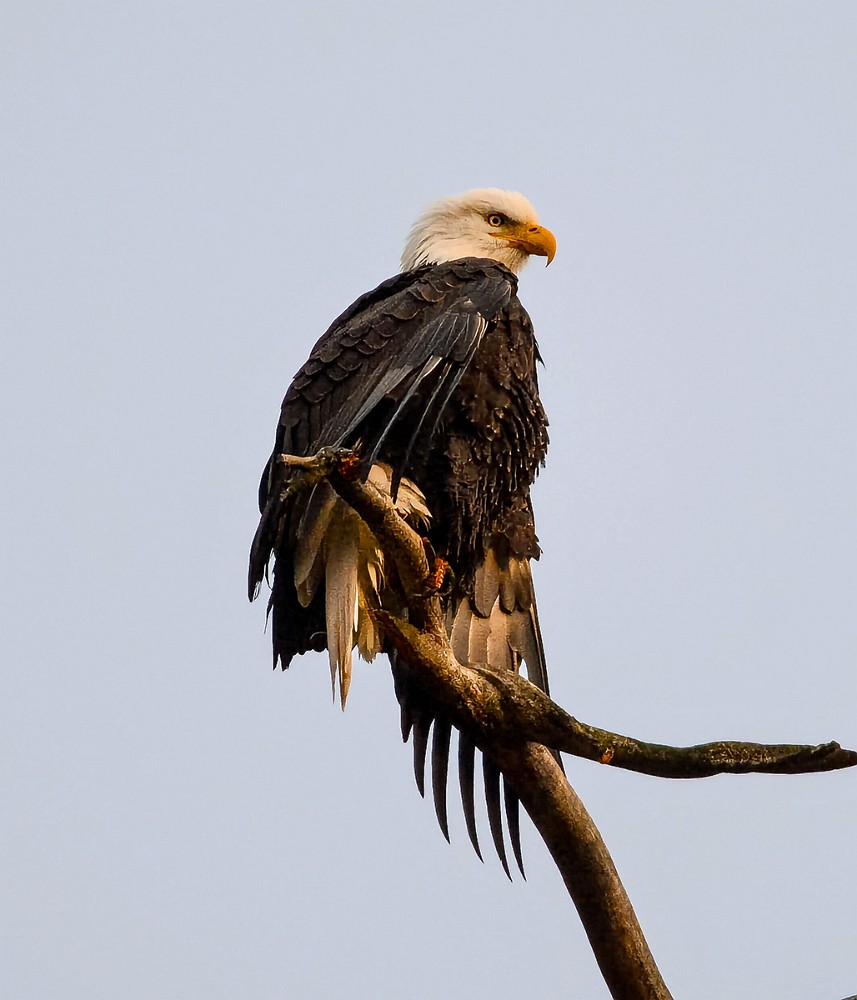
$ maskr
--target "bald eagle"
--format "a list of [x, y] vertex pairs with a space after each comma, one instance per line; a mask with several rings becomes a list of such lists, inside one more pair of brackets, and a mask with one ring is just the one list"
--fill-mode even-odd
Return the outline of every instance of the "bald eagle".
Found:
[[[252, 600], [274, 556], [270, 601], [274, 664], [286, 668], [296, 654], [327, 648], [333, 688], [338, 684], [343, 709], [350, 686], [354, 647], [367, 661], [386, 648], [367, 610], [376, 607], [404, 610], [395, 575], [368, 528], [326, 483], [283, 502], [274, 484], [278, 454], [312, 455], [327, 445], [357, 448], [367, 479], [392, 497], [398, 510], [449, 564], [451, 573], [443, 599], [452, 649], [459, 660], [518, 670], [524, 663], [529, 679], [547, 692], [548, 680], [530, 567], [539, 554], [529, 490], [547, 452], [547, 421], [538, 393], [536, 364], [540, 359], [530, 319], [517, 298], [517, 276], [531, 255], [553, 258], [557, 244], [523, 194], [480, 188], [433, 203], [414, 224], [402, 255], [402, 271], [358, 299], [333, 322], [297, 373], [283, 401], [273, 452], [263, 472], [259, 493], [260, 521], [250, 555], [249, 590]], [[436, 712], [400, 659], [391, 654], [405, 737], [413, 731], [417, 777], [421, 793], [429, 727], [434, 724], [432, 755], [435, 802], [442, 830], [448, 839], [445, 796], [450, 724]], [[462, 736], [459, 751], [467, 828], [478, 853], [472, 799], [473, 746]], [[498, 777], [485, 768], [492, 831], [496, 844], [500, 828]], [[517, 855], [517, 820], [507, 794], [507, 813]]]

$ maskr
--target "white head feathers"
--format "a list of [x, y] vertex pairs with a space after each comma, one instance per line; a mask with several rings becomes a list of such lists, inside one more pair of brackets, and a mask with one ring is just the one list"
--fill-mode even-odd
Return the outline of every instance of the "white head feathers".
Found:
[[556, 243], [550, 231], [539, 225], [536, 212], [529, 200], [520, 193], [487, 188], [473, 190], [438, 201], [429, 206], [412, 227], [402, 257], [402, 270], [469, 257], [486, 258], [500, 262], [515, 273], [519, 273], [531, 254], [546, 256], [549, 263], [555, 253]]

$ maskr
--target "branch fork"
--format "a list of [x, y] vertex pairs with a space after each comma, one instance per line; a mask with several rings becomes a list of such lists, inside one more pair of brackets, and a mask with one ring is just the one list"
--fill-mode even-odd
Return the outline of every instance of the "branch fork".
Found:
[[354, 451], [330, 448], [310, 457], [278, 456], [286, 474], [283, 497], [327, 479], [335, 491], [364, 520], [396, 567], [405, 593], [409, 621], [377, 608], [372, 614], [391, 644], [419, 676], [419, 682], [458, 728], [482, 750], [505, 777], [529, 813], [551, 853], [577, 909], [612, 997], [618, 1000], [671, 1000], [602, 837], [550, 751], [561, 751], [606, 765], [666, 778], [695, 778], [727, 773], [813, 773], [857, 766], [857, 754], [832, 741], [817, 746], [760, 744], [723, 741], [682, 748], [649, 743], [584, 724], [573, 718], [538, 688], [514, 672], [493, 670], [484, 664], [461, 665], [453, 656], [437, 591], [438, 564], [430, 565], [423, 541], [399, 515], [389, 497], [359, 478], [360, 458]]

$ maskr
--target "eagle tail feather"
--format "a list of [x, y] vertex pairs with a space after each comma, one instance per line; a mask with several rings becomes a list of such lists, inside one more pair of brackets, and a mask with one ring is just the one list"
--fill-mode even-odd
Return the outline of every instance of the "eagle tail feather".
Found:
[[341, 706], [344, 710], [350, 684], [357, 603], [358, 557], [357, 533], [346, 511], [342, 511], [345, 516], [336, 519], [336, 523], [331, 525], [324, 538], [325, 562], [325, 596], [327, 639], [331, 676], [332, 691], [335, 697], [336, 679], [338, 674]]

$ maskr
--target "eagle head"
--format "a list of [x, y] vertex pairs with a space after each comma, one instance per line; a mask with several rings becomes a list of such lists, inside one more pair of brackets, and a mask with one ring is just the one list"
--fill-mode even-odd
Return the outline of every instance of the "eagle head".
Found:
[[536, 212], [529, 200], [520, 193], [491, 188], [472, 190], [440, 200], [429, 206], [412, 227], [402, 257], [402, 270], [469, 257], [487, 258], [498, 261], [517, 274], [532, 255], [545, 256], [549, 264], [555, 255], [556, 241], [552, 233], [539, 224]]

